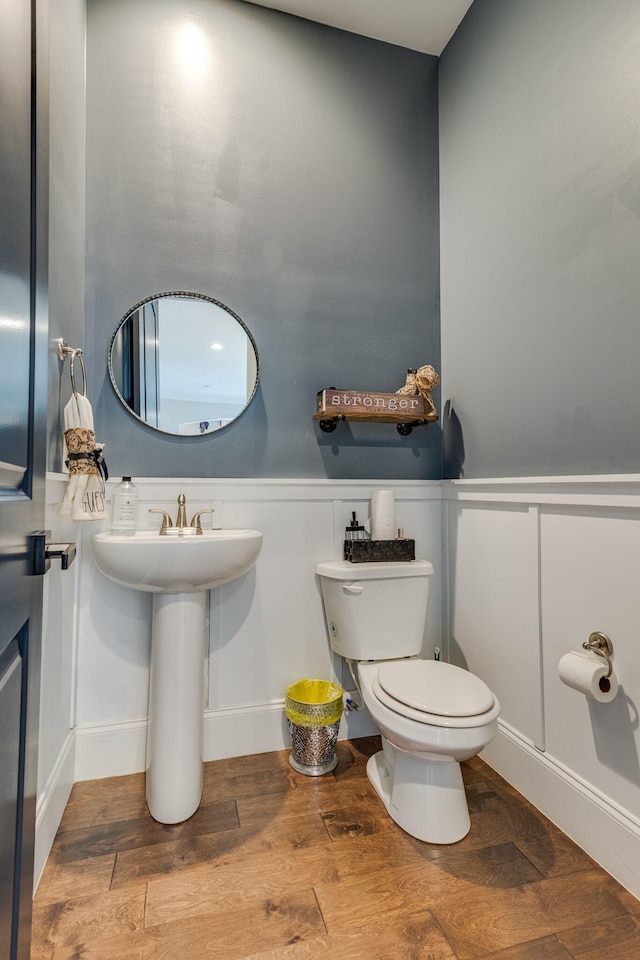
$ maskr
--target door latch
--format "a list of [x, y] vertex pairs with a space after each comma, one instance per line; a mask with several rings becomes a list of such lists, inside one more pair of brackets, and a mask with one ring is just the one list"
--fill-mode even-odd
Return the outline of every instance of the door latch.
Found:
[[75, 558], [76, 554], [76, 543], [49, 543], [51, 532], [47, 530], [42, 530], [30, 535], [31, 547], [31, 575], [37, 576], [44, 575], [50, 568], [52, 559], [61, 559], [61, 570], [67, 570]]

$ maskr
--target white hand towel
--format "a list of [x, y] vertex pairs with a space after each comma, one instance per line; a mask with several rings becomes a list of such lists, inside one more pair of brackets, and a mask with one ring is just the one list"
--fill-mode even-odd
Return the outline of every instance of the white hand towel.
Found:
[[65, 444], [65, 463], [70, 474], [67, 489], [61, 507], [61, 513], [70, 515], [74, 522], [106, 519], [108, 515], [106, 507], [104, 483], [97, 465], [103, 446], [95, 442], [93, 414], [90, 402], [86, 397], [78, 393], [71, 397], [64, 410]]

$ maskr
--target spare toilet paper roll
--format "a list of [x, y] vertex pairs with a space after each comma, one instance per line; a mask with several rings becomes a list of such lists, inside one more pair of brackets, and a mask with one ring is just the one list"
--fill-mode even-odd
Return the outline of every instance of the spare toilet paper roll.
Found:
[[559, 662], [558, 671], [561, 681], [568, 686], [584, 694], [595, 701], [606, 703], [611, 702], [616, 696], [618, 689], [618, 681], [614, 672], [608, 680], [605, 676], [608, 670], [608, 665], [604, 660], [596, 655], [573, 651], [564, 655]]
[[371, 500], [371, 535], [373, 540], [386, 540], [395, 539], [397, 532], [395, 510], [395, 498], [393, 490], [377, 490], [372, 493]]

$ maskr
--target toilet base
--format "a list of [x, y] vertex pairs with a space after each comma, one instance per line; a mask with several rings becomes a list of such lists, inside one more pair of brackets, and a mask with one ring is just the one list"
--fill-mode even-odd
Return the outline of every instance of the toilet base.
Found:
[[433, 761], [415, 758], [411, 754], [392, 748], [395, 758], [395, 769], [391, 769], [382, 750], [368, 760], [366, 770], [368, 778], [393, 820], [410, 835], [422, 841], [438, 844], [448, 844], [460, 841], [470, 830], [470, 819], [460, 764], [451, 760]]

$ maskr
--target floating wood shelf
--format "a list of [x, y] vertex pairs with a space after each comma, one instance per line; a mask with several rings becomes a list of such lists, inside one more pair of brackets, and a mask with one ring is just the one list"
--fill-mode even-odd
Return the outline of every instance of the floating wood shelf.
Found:
[[436, 422], [439, 418], [433, 407], [422, 396], [341, 390], [331, 388], [317, 392], [317, 409], [313, 419], [319, 422], [320, 429], [324, 432], [334, 432], [339, 421], [351, 421], [389, 423], [395, 423], [398, 431], [403, 437], [409, 435], [415, 426]]

